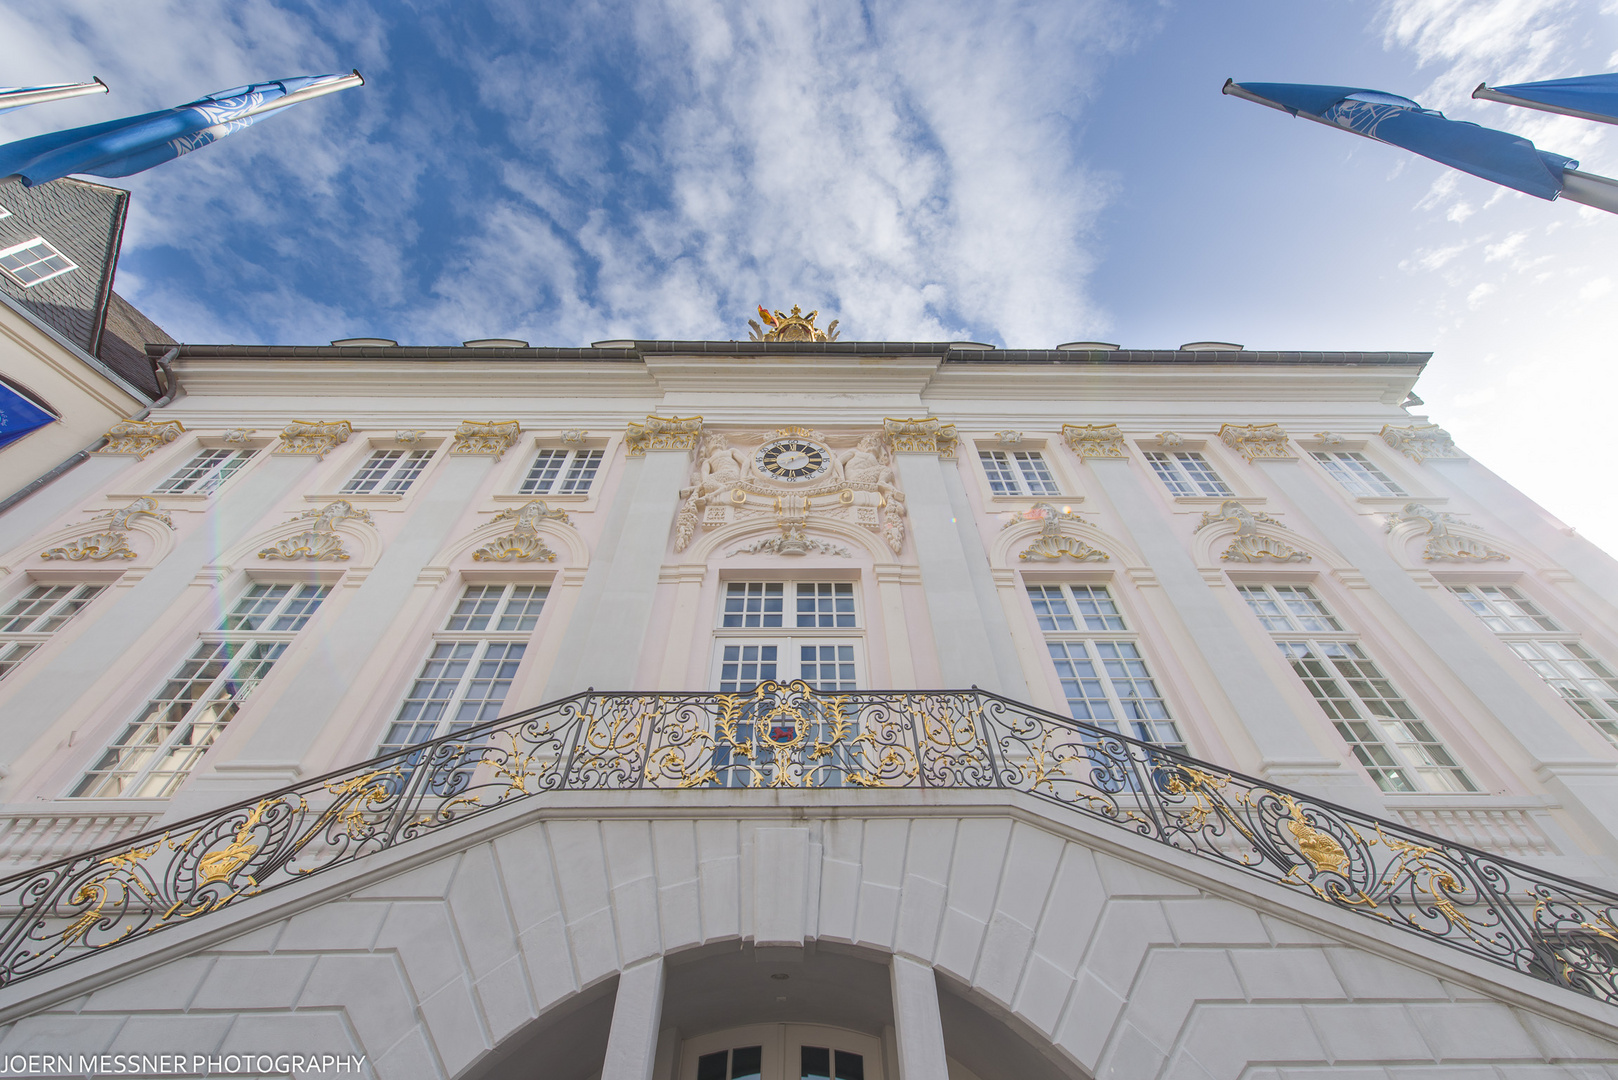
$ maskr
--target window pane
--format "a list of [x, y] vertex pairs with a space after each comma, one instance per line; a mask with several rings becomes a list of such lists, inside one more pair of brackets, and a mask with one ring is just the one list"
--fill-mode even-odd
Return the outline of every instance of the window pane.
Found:
[[1277, 600], [1261, 586], [1240, 585], [1237, 590], [1269, 632], [1285, 632], [1299, 629], [1292, 622]]
[[542, 449], [538, 453], [519, 489], [521, 494], [547, 494], [551, 492], [553, 484], [564, 463], [568, 452], [564, 450]]
[[42, 634], [55, 632], [105, 589], [104, 585], [94, 584], [78, 585], [34, 585], [0, 616], [0, 634], [29, 632]]
[[1358, 496], [1402, 496], [1407, 494], [1360, 452], [1326, 452], [1316, 451], [1311, 454], [1335, 480], [1351, 494]]
[[496, 629], [500, 631], [525, 631], [533, 629], [548, 593], [548, 587], [541, 585], [514, 586], [498, 621]]
[[1085, 628], [1091, 630], [1122, 630], [1126, 628], [1118, 611], [1106, 588], [1102, 586], [1071, 586], [1070, 590], [1077, 610], [1084, 620]]
[[1076, 630], [1076, 625], [1066, 597], [1059, 586], [1028, 585], [1027, 589], [1041, 629], [1049, 631], [1056, 630]]
[[800, 1057], [801, 1063], [800, 1080], [832, 1080], [831, 1065], [831, 1052], [829, 1048], [802, 1046]]
[[1149, 464], [1171, 493], [1176, 496], [1191, 496], [1197, 494], [1188, 478], [1183, 476], [1175, 459], [1162, 452], [1148, 451], [1145, 456]]
[[291, 590], [292, 585], [259, 583], [251, 586], [223, 621], [222, 630], [257, 630], [263, 628], [268, 620]]
[[201, 451], [154, 489], [154, 493], [177, 493], [206, 494], [216, 489], [251, 457], [255, 451], [215, 448]]
[[996, 450], [980, 450], [980, 457], [993, 494], [998, 495], [1015, 495], [1021, 493], [1017, 478], [1013, 472], [1009, 461], [1005, 452]]
[[701, 1056], [698, 1060], [696, 1076], [698, 1080], [728, 1080], [727, 1073], [728, 1051], [720, 1051]]
[[726, 627], [758, 628], [763, 627], [779, 627], [783, 626], [784, 588], [783, 583], [759, 582], [730, 582], [727, 587], [722, 625]]
[[1054, 495], [1059, 493], [1057, 486], [1039, 452], [1014, 452], [1014, 457], [1023, 480], [1027, 493], [1033, 495], [1049, 494]]
[[863, 1056], [838, 1049], [835, 1053], [835, 1080], [864, 1080]]
[[1199, 494], [1206, 496], [1229, 496], [1233, 494], [1231, 490], [1198, 452], [1181, 452], [1175, 454], [1175, 458], [1186, 476], [1196, 485]]
[[468, 585], [444, 627], [446, 631], [482, 632], [488, 629], [490, 621], [496, 611], [507, 587], [498, 584]]
[[1096, 667], [1084, 643], [1047, 641], [1047, 647], [1055, 665], [1071, 713], [1075, 719], [1090, 721], [1111, 720], [1115, 719]]
[[588, 491], [599, 468], [604, 452], [600, 450], [576, 451], [558, 492], [564, 494], [582, 494]]
[[1274, 586], [1274, 593], [1293, 620], [1295, 626], [1306, 631], [1321, 632], [1337, 632], [1344, 629], [1309, 588], [1301, 586]]
[[425, 468], [432, 455], [432, 450], [416, 450], [410, 452], [396, 463], [391, 473], [382, 485], [382, 493], [399, 493], [408, 489]]
[[853, 648], [851, 644], [806, 644], [800, 646], [800, 678], [816, 690], [829, 692], [852, 691], [856, 688]]
[[31, 642], [15, 642], [7, 644], [0, 644], [0, 679], [2, 679], [14, 669], [28, 656], [38, 649], [38, 644]]
[[720, 679], [720, 692], [747, 692], [755, 689], [760, 682], [777, 680], [778, 646], [774, 644], [727, 644], [723, 646]]
[[796, 626], [826, 628], [856, 626], [852, 583], [798, 583], [796, 595]]
[[761, 1073], [761, 1060], [762, 1054], [760, 1046], [735, 1048], [731, 1053], [731, 1067], [730, 1076], [731, 1080], [759, 1080]]
[[378, 485], [392, 470], [395, 463], [404, 455], [405, 451], [397, 450], [376, 450], [362, 467], [343, 487], [342, 493], [368, 493], [374, 491]]

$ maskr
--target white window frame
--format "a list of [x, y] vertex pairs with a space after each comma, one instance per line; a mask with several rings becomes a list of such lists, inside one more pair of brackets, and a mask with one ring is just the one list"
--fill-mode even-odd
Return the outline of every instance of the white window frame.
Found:
[[106, 582], [35, 582], [0, 613], [0, 679], [3, 679], [41, 648], [58, 632], [109, 587]]
[[[1175, 498], [1237, 498], [1235, 491], [1200, 450], [1142, 448], [1141, 452], [1153, 473]], [[1193, 459], [1207, 477], [1199, 476], [1193, 467], [1188, 467], [1186, 459]]]
[[[1138, 633], [1132, 630], [1108, 583], [1027, 580], [1023, 590], [1044, 641], [1047, 658], [1062, 690], [1062, 699], [1071, 716], [1082, 722], [1183, 753], [1189, 751], [1157, 676], [1153, 675]], [[1144, 680], [1154, 691], [1150, 697], [1120, 689], [1135, 680]], [[1069, 684], [1092, 684], [1096, 693], [1069, 694]], [[1163, 715], [1151, 716], [1153, 703]]]
[[210, 495], [249, 463], [259, 451], [257, 447], [198, 447], [191, 457], [154, 486], [150, 493], [169, 495]]
[[[518, 494], [528, 496], [589, 495], [606, 464], [605, 449], [598, 447], [540, 447], [536, 448], [518, 485]], [[554, 464], [554, 470], [542, 470], [540, 462], [552, 458], [547, 464]]]
[[1384, 794], [1484, 794], [1462, 762], [1362, 646], [1357, 634], [1347, 629], [1311, 586], [1302, 584], [1240, 583], [1237, 592], [1274, 641], [1283, 657], [1357, 761]]
[[405, 447], [374, 447], [340, 489], [339, 495], [401, 495], [408, 491], [424, 472], [435, 454], [435, 450]]
[[[853, 664], [853, 686], [847, 685], [846, 671], [838, 670], [835, 687], [826, 688], [818, 670], [806, 681], [825, 692], [844, 692], [869, 686], [865, 647], [866, 627], [858, 582], [841, 579], [773, 579], [738, 577], [721, 581], [712, 655], [711, 682], [715, 688], [736, 680], [723, 680], [726, 647], [777, 647], [775, 681], [786, 683], [805, 677], [803, 648], [850, 648], [853, 659], [816, 657], [815, 663]], [[780, 589], [781, 609], [778, 622], [772, 622], [764, 608], [771, 589]], [[744, 610], [727, 612], [727, 603], [733, 599], [739, 586], [757, 603], [742, 606]], [[756, 685], [756, 680], [744, 680], [748, 691]], [[733, 689], [720, 692], [745, 692], [739, 684]], [[759, 610], [749, 612], [748, 605]]]
[[1605, 739], [1618, 747], [1618, 672], [1586, 648], [1579, 635], [1562, 627], [1515, 586], [1485, 583], [1447, 584], [1449, 591], [1581, 717], [1587, 720]]
[[1390, 474], [1361, 450], [1323, 448], [1308, 450], [1311, 459], [1345, 492], [1356, 498], [1407, 498], [1412, 496]]
[[[440, 629], [434, 633], [378, 743], [377, 754], [390, 753], [484, 723], [503, 713], [511, 686], [520, 673], [539, 620], [551, 596], [547, 581], [465, 581]], [[483, 683], [504, 683], [496, 697]], [[449, 665], [461, 665], [451, 680], [445, 673]], [[465, 714], [469, 706], [476, 711], [471, 717]], [[437, 692], [447, 685], [447, 696]]]
[[[31, 239], [4, 249], [0, 251], [0, 269], [25, 289], [56, 278], [79, 268], [68, 256], [42, 237], [37, 236]], [[49, 251], [48, 255], [23, 264], [15, 268], [4, 266], [3, 260], [36, 245], [42, 245]], [[23, 278], [20, 272], [49, 261], [54, 258], [61, 260], [64, 265], [48, 274], [37, 277], [30, 281]]]
[[1014, 447], [978, 446], [978, 464], [992, 497], [1021, 498], [1060, 498], [1064, 495], [1051, 461], [1046, 461], [1040, 448], [1021, 449]]
[[[120, 729], [64, 797], [74, 798], [169, 798], [187, 781], [205, 755], [238, 714], [254, 689], [267, 677], [300, 631], [313, 621], [334, 586], [314, 582], [250, 581], [217, 626], [202, 633], [172, 673]], [[114, 775], [126, 778], [119, 790], [105, 789]]]

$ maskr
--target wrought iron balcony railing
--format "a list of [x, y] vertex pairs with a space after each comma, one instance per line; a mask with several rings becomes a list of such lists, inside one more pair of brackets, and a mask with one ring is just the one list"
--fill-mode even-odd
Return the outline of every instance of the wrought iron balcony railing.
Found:
[[10, 915], [0, 936], [0, 985], [7, 985], [221, 911], [235, 903], [428, 836], [499, 807], [561, 791], [751, 788], [933, 788], [1014, 790], [1258, 877], [1337, 907], [1610, 1003], [1618, 1002], [1618, 896], [1576, 882], [975, 689], [956, 691], [818, 693], [798, 682], [766, 685], [746, 694], [582, 694], [358, 765], [0, 881], [0, 911]]

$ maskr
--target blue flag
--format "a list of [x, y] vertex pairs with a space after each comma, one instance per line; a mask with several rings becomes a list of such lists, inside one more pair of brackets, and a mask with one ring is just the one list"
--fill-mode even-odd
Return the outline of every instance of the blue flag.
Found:
[[171, 109], [28, 138], [0, 146], [0, 180], [18, 176], [28, 187], [79, 172], [102, 177], [122, 177], [138, 173], [207, 145], [297, 102], [364, 83], [357, 72], [351, 74], [291, 78], [230, 89]]
[[4, 382], [0, 380], [0, 448], [28, 433], [54, 421], [55, 416]]
[[1481, 85], [1473, 92], [1473, 97], [1618, 125], [1618, 74], [1603, 74], [1492, 87]]
[[108, 92], [109, 88], [98, 77], [87, 83], [67, 84], [54, 84], [32, 87], [0, 87], [0, 114], [30, 105], [91, 94]]
[[1297, 84], [1256, 83], [1238, 84], [1227, 80], [1223, 92], [1404, 148], [1448, 166], [1543, 199], [1554, 200], [1564, 189], [1564, 171], [1578, 166], [1577, 160], [1537, 149], [1531, 141], [1509, 133], [1450, 119], [1407, 98], [1362, 88]]

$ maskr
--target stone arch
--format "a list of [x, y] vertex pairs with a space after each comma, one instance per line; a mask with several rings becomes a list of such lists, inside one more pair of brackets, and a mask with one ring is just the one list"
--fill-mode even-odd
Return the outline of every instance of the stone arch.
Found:
[[1351, 562], [1346, 559], [1328, 542], [1295, 531], [1289, 526], [1261, 525], [1260, 534], [1281, 540], [1291, 547], [1310, 557], [1310, 561], [1285, 563], [1266, 559], [1263, 563], [1244, 563], [1224, 561], [1222, 555], [1238, 532], [1238, 525], [1227, 520], [1216, 522], [1192, 534], [1192, 555], [1199, 568], [1219, 570], [1253, 567], [1284, 567], [1325, 569], [1336, 572], [1357, 572]]
[[1501, 538], [1465, 521], [1448, 523], [1449, 530], [1456, 535], [1509, 555], [1509, 560], [1486, 562], [1429, 562], [1422, 555], [1429, 532], [1422, 522], [1405, 520], [1396, 522], [1385, 534], [1384, 541], [1395, 562], [1406, 570], [1454, 569], [1475, 566], [1497, 569], [1527, 569], [1538, 572], [1557, 568], [1538, 552]]
[[310, 529], [314, 522], [311, 518], [291, 518], [250, 536], [226, 551], [217, 562], [219, 566], [243, 567], [279, 564], [285, 566], [308, 564], [348, 569], [373, 568], [380, 557], [384, 546], [381, 534], [374, 525], [350, 518], [336, 523], [335, 530], [345, 541], [344, 547], [351, 557], [346, 560], [312, 561], [303, 559], [282, 561], [259, 558], [258, 552], [282, 540]]
[[[700, 532], [681, 558], [682, 563], [714, 562], [715, 566], [724, 564], [723, 554], [715, 561], [715, 554], [726, 546], [777, 532], [779, 527], [773, 517], [762, 516]], [[867, 553], [873, 563], [892, 563], [899, 560], [880, 535], [865, 528], [834, 519], [811, 516], [805, 531], [811, 539], [831, 537], [850, 542], [855, 549]]]
[[1082, 564], [1066, 558], [1056, 562], [1045, 560], [1021, 560], [1017, 554], [1040, 536], [1042, 522], [1029, 520], [1018, 522], [1001, 530], [991, 543], [989, 553], [991, 566], [997, 569], [1040, 568], [1085, 566], [1121, 570], [1144, 569], [1147, 563], [1131, 544], [1090, 524], [1071, 523], [1064, 526], [1064, 532], [1107, 554], [1110, 560], [1102, 563]]
[[122, 531], [129, 537], [125, 545], [135, 552], [134, 559], [114, 558], [97, 561], [88, 559], [80, 561], [44, 558], [42, 553], [53, 548], [70, 545], [76, 540], [109, 531], [110, 523], [106, 515], [90, 519], [30, 541], [24, 546], [14, 549], [8, 571], [23, 566], [37, 566], [61, 568], [74, 567], [104, 569], [111, 567], [145, 572], [156, 566], [173, 551], [177, 543], [174, 529], [147, 515], [131, 516]]
[[[573, 525], [554, 520], [545, 520], [536, 525], [536, 532], [557, 555], [556, 562], [540, 562], [504, 564], [532, 568], [544, 566], [586, 568], [590, 561], [589, 545]], [[488, 520], [445, 544], [430, 561], [426, 569], [447, 569], [458, 564], [471, 565], [470, 554], [497, 536], [511, 531], [515, 523], [509, 519], [498, 522]], [[481, 567], [495, 567], [503, 564], [496, 563], [477, 563]]]
[[900, 790], [864, 809], [841, 792], [658, 792], [577, 793], [561, 816], [523, 803], [473, 829], [449, 830], [421, 851], [400, 850], [253, 900], [151, 939], [0, 991], [0, 1054], [49, 1042], [53, 1050], [106, 1049], [112, 1032], [163, 1022], [166, 1048], [216, 1054], [227, 1031], [234, 1047], [296, 1029], [303, 1047], [366, 1055], [378, 1076], [482, 1076], [533, 1023], [583, 1009], [624, 971], [660, 959], [672, 966], [754, 947], [876, 960], [896, 955], [931, 966], [941, 987], [1014, 1033], [1064, 1076], [1242, 1075], [1251, 1063], [1278, 1061], [1345, 1072], [1385, 1063], [1537, 1066], [1540, 1077], [1584, 1076], [1579, 1067], [1618, 1058], [1618, 1017], [1611, 1008], [1242, 875], [1043, 803], [990, 791], [920, 799]]

